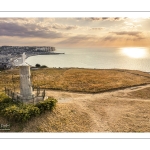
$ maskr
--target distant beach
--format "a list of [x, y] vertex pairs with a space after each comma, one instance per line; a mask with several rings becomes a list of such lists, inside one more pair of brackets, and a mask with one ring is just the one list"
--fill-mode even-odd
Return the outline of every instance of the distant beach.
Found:
[[[45, 55], [45, 56], [48, 55], [55, 55], [66, 54], [64, 53], [54, 53], [54, 52], [50, 54], [40, 54], [38, 55], [34, 54], [36, 55], [32, 54], [26, 54], [26, 59], [30, 57], [36, 56]], [[17, 57], [19, 58], [14, 59], [14, 62], [15, 66], [18, 66], [22, 64], [22, 57]], [[27, 62], [26, 63], [28, 64], [32, 66], [32, 65]]]

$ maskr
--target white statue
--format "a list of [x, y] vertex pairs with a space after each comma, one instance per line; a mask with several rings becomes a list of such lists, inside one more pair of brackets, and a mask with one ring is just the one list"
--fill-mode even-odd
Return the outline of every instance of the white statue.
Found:
[[22, 65], [26, 65], [25, 60], [26, 57], [25, 52], [22, 54], [22, 61], [23, 61]]

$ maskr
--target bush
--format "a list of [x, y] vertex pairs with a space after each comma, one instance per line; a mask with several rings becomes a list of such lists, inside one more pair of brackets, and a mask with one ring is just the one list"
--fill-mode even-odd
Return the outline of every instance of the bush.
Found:
[[6, 102], [6, 103], [11, 101], [11, 98], [10, 98], [4, 94], [0, 94], [0, 103]]
[[29, 104], [27, 105], [23, 104], [20, 102], [15, 102], [10, 98], [4, 94], [1, 94], [0, 97], [0, 115], [4, 116], [7, 120], [12, 121], [20, 122], [24, 122], [28, 120], [33, 116], [37, 116], [35, 115], [40, 114], [40, 110], [39, 108], [34, 106], [34, 105]]
[[14, 104], [16, 104], [16, 102], [13, 102], [11, 98], [10, 98], [4, 94], [1, 94], [0, 97], [0, 112], [1, 114], [1, 110], [5, 109], [5, 108], [10, 106]]
[[42, 101], [36, 104], [36, 108], [37, 106], [39, 108], [41, 113], [45, 112], [46, 110], [50, 110], [51, 111], [55, 108], [57, 101], [58, 100], [51, 98], [46, 99], [48, 100]]
[[36, 64], [36, 65], [34, 66], [38, 68], [42, 66], [40, 64]]
[[45, 65], [43, 65], [39, 68], [47, 68], [47, 66]]
[[40, 112], [39, 108], [38, 108], [33, 105], [22, 105], [22, 107], [16, 106], [17, 105], [13, 105], [11, 106], [10, 106], [2, 110], [2, 113], [4, 117], [5, 117], [10, 121], [21, 122], [25, 122], [30, 119], [30, 118], [39, 114], [40, 114]]
[[6, 94], [1, 94], [0, 97], [0, 115], [4, 116], [7, 120], [17, 122], [24, 122], [28, 121], [31, 117], [34, 117], [40, 114], [41, 113], [46, 112], [44, 111], [48, 110], [52, 111], [53, 109], [56, 105], [57, 100], [52, 98], [48, 98], [47, 100], [40, 102], [35, 105], [29, 104], [24, 104], [20, 102], [15, 102], [10, 98], [5, 95]]

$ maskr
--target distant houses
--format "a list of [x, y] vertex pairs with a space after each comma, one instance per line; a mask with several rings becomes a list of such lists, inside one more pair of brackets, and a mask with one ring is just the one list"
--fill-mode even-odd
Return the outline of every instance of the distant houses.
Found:
[[0, 70], [10, 69], [12, 66], [8, 63], [0, 62]]
[[40, 55], [44, 55], [55, 54], [54, 51], [56, 50], [55, 47], [47, 46], [1, 46], [0, 49], [0, 67], [1, 71], [3, 69], [8, 69], [12, 67], [13, 66], [18, 66], [17, 63], [18, 65], [20, 61], [19, 58], [23, 55], [21, 54], [26, 53], [27, 57], [31, 56]]
[[23, 52], [33, 54], [40, 54], [40, 53], [44, 54], [53, 53], [51, 52], [55, 51], [55, 47], [47, 46], [1, 46], [0, 49], [0, 54], [2, 55], [6, 55], [10, 54], [8, 55], [14, 55], [12, 56], [22, 54]]

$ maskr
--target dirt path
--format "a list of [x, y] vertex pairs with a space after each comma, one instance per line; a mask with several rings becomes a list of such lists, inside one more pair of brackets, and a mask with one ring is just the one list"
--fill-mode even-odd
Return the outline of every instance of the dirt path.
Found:
[[[124, 121], [122, 118], [128, 119], [127, 122], [130, 118], [125, 117], [127, 116], [125, 115], [136, 111], [134, 108], [135, 103], [133, 102], [142, 102], [147, 101], [150, 105], [150, 101], [139, 99], [132, 99], [127, 97], [127, 94], [131, 92], [150, 87], [150, 84], [147, 85], [134, 87], [128, 88], [122, 90], [118, 90], [111, 92], [106, 92], [98, 94], [88, 94], [76, 93], [60, 91], [54, 91], [50, 90], [46, 92], [48, 96], [52, 96], [58, 100], [58, 103], [72, 103], [80, 106], [79, 108], [83, 111], [87, 113], [88, 113], [92, 120], [93, 124], [92, 128], [91, 129], [92, 132], [105, 132], [109, 131], [110, 132], [116, 130], [116, 128], [119, 130], [116, 126], [122, 121]], [[131, 123], [129, 121], [129, 123], [127, 125]]]
[[106, 92], [98, 94], [86, 94], [70, 92], [62, 91], [47, 90], [46, 92], [48, 96], [51, 96], [57, 99], [59, 103], [68, 103], [73, 102], [77, 103], [78, 102], [82, 103], [83, 101], [83, 103], [87, 101], [91, 101], [97, 98], [106, 98], [119, 97], [117, 98], [127, 96], [128, 93], [139, 90], [149, 87], [150, 87], [150, 84], [148, 84], [146, 85], [140, 86], [127, 88], [122, 90], [118, 90], [110, 92]]

